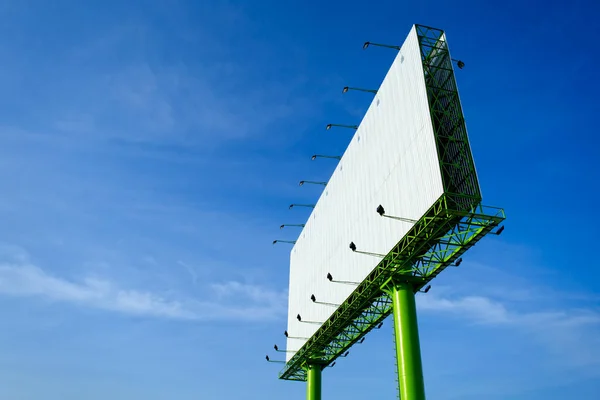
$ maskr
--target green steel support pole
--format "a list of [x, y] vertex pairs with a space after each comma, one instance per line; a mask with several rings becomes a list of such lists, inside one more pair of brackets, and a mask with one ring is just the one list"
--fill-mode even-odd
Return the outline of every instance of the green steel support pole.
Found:
[[425, 393], [419, 339], [415, 299], [413, 288], [411, 284], [407, 283], [395, 284], [392, 290], [393, 313], [396, 345], [396, 351], [398, 367], [398, 375], [400, 395], [401, 400], [425, 400]]
[[317, 364], [311, 364], [308, 366], [307, 377], [307, 400], [321, 400], [321, 366]]

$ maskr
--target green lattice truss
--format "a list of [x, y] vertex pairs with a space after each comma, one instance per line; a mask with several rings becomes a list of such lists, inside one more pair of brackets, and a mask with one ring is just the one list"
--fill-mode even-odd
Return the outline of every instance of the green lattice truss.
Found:
[[462, 254], [501, 223], [505, 217], [503, 209], [481, 206], [481, 196], [456, 85], [450, 55], [443, 31], [428, 27], [416, 25], [430, 110], [445, 192], [415, 224], [333, 314], [286, 364], [280, 375], [281, 379], [305, 381], [308, 364], [319, 364], [325, 367], [331, 363], [382, 321], [392, 312], [391, 300], [386, 289], [396, 280], [411, 281], [416, 291], [420, 289], [447, 267], [455, 263]]

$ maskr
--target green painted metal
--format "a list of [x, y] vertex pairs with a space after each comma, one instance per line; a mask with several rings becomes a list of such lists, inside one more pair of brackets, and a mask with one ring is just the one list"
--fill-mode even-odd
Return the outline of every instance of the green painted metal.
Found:
[[444, 31], [421, 25], [416, 25], [417, 33], [430, 112], [445, 193], [459, 193], [464, 195], [462, 207], [470, 208], [481, 202], [481, 193], [474, 163], [468, 139], [466, 126], [459, 97], [450, 54]]
[[313, 360], [318, 360], [327, 366], [393, 312], [390, 295], [384, 290], [393, 281], [408, 281], [413, 284], [415, 290], [419, 290], [504, 220], [504, 210], [480, 205], [469, 211], [456, 210], [449, 206], [461, 203], [456, 195], [444, 194], [391, 250], [365, 279], [316, 332], [287, 363], [279, 375], [280, 379], [306, 381], [306, 365]]
[[322, 366], [318, 364], [309, 364], [307, 368], [307, 400], [321, 400], [321, 380]]
[[403, 400], [425, 400], [425, 392], [420, 349], [415, 298], [412, 284], [407, 282], [393, 284], [390, 293], [392, 298], [397, 367], [400, 398]]
[[505, 219], [504, 210], [481, 205], [481, 194], [468, 138], [449, 51], [443, 30], [417, 25], [417, 30], [429, 107], [440, 164], [444, 193], [385, 256], [367, 277], [305, 343], [287, 363], [279, 375], [280, 379], [306, 381], [308, 366], [317, 361], [326, 367], [392, 313], [392, 296], [385, 290], [394, 282], [407, 282], [416, 291], [423, 287]]

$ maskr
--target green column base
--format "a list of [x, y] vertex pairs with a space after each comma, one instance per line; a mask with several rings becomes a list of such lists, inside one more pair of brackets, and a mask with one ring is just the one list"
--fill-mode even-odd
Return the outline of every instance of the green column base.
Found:
[[317, 364], [312, 364], [308, 366], [307, 375], [307, 400], [321, 400], [321, 366]]
[[393, 312], [398, 370], [398, 376], [400, 395], [401, 400], [425, 400], [425, 394], [419, 338], [414, 291], [412, 285], [408, 283], [395, 284], [391, 291], [393, 307]]

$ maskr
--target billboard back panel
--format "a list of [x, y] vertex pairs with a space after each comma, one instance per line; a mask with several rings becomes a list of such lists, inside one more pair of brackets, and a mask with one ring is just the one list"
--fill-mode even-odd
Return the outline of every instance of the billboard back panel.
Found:
[[[288, 351], [298, 350], [306, 341], [294, 337], [309, 338], [356, 287], [350, 282], [360, 283], [373, 269], [381, 258], [350, 251], [349, 242], [355, 242], [358, 251], [385, 254], [407, 233], [413, 223], [378, 216], [376, 207], [381, 204], [388, 215], [417, 221], [444, 192], [439, 159], [433, 130], [417, 33], [414, 26], [400, 50], [342, 158], [330, 179], [291, 252], [288, 319]], [[328, 272], [333, 276], [334, 283], [326, 279]], [[287, 352], [287, 361], [293, 356], [293, 352]], [[296, 320], [299, 313], [303, 322]], [[315, 296], [316, 302], [311, 301], [311, 295]]]

